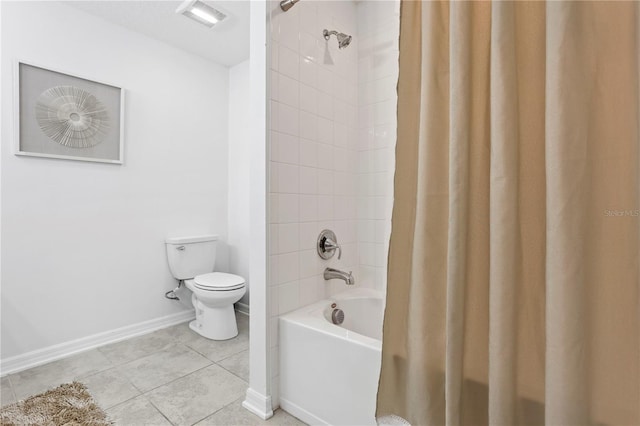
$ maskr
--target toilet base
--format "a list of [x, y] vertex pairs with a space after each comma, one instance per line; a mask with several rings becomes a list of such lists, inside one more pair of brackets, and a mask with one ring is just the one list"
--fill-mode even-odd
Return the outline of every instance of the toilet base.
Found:
[[238, 336], [238, 331], [235, 313], [233, 305], [217, 308], [207, 307], [198, 301], [194, 301], [196, 312], [196, 319], [189, 323], [189, 327], [194, 331], [204, 337], [213, 340], [227, 340]]

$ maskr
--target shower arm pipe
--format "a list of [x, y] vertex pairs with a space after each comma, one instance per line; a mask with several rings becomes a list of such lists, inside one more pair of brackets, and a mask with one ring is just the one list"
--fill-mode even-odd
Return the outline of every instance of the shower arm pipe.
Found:
[[286, 12], [298, 2], [301, 0], [282, 0], [280, 3], [280, 8], [284, 11]]
[[337, 36], [339, 34], [337, 30], [332, 30], [330, 31], [326, 29], [324, 30], [323, 31], [323, 35], [325, 40], [329, 40], [331, 35], [335, 35]]

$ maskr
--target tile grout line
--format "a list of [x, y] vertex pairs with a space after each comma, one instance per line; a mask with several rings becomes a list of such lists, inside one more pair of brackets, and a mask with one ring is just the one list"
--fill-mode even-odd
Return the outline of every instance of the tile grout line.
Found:
[[247, 388], [249, 384], [248, 381], [241, 377], [237, 374], [221, 365], [217, 364], [215, 365], [217, 365], [221, 368], [238, 378], [244, 382], [247, 386]]
[[221, 362], [226, 360], [243, 352], [249, 351], [249, 348], [247, 348], [240, 351], [229, 355], [224, 358], [223, 358], [218, 361], [213, 361], [216, 362], [216, 363]]
[[241, 398], [236, 399], [211, 413], [191, 424], [191, 426], [193, 426], [202, 421], [214, 415], [224, 409], [230, 406], [236, 402], [242, 399], [244, 397], [239, 397]]
[[[248, 381], [241, 377], [236, 373], [232, 371], [224, 366], [218, 363], [214, 363], [226, 371], [237, 377], [247, 384], [247, 386], [249, 385]], [[230, 358], [243, 352], [249, 351], [249, 349], [246, 350], [230, 356], [220, 361], [223, 361]]]
[[[133, 359], [118, 363], [114, 363], [107, 355], [103, 353], [100, 349], [110, 345], [108, 345], [96, 348], [114, 367], [119, 367], [123, 365], [127, 364], [158, 353], [164, 351], [171, 346], [174, 346], [180, 344], [184, 344], [181, 342], [171, 342], [161, 348], [151, 352], [146, 353], [143, 355]], [[121, 343], [120, 341], [116, 343]]]
[[176, 381], [184, 378], [190, 375], [200, 371], [209, 367], [216, 364], [212, 361], [206, 359], [211, 362], [207, 365], [192, 371], [181, 376], [177, 378], [171, 380], [167, 382], [152, 388], [146, 391], [143, 391], [139, 389], [132, 383], [133, 386], [140, 391], [142, 395], [146, 395], [160, 388], [168, 385], [175, 382]]
[[143, 395], [148, 402], [163, 416], [171, 425], [175, 426], [176, 424], [171, 421], [153, 402], [144, 394]]
[[217, 363], [237, 354], [249, 349], [248, 347], [240, 350], [231, 354], [230, 354], [219, 360], [213, 360], [201, 352], [191, 346], [187, 343], [184, 343], [185, 346], [202, 356], [214, 363]]
[[[143, 396], [165, 417], [172, 425], [176, 425], [162, 412], [162, 410], [154, 404], [152, 400], [148, 398], [148, 393], [149, 393], [161, 387], [166, 386], [176, 381], [184, 378], [190, 375], [212, 366], [215, 365], [230, 373], [241, 380], [248, 386], [247, 382], [232, 372], [212, 361], [209, 365], [193, 371], [182, 376], [181, 377], [166, 383], [141, 394]], [[241, 397], [227, 404], [215, 411], [208, 414], [191, 424], [192, 426], [205, 419], [213, 415], [219, 411], [225, 408], [234, 403], [244, 397]]]
[[[133, 388], [139, 392], [139, 394], [127, 400], [128, 401], [137, 397], [141, 395], [145, 395], [163, 386], [167, 385], [196, 372], [215, 364], [216, 363], [203, 356], [209, 363], [209, 364], [185, 374], [181, 376], [147, 390], [146, 391], [139, 388], [136, 384], [131, 381], [127, 375], [123, 374], [127, 381]], [[177, 343], [175, 346], [179, 345], [184, 346], [189, 349], [192, 349], [181, 343]], [[127, 363], [114, 367], [115, 368], [119, 368]], [[145, 357], [142, 357], [137, 359], [139, 360]], [[121, 373], [120, 370], [116, 372]], [[137, 361], [137, 360], [133, 360], [132, 362]], [[119, 403], [115, 405], [121, 405]]]
[[188, 350], [188, 351], [192, 351], [203, 357], [206, 361], [210, 362], [207, 365], [187, 373], [175, 379], [173, 379], [166, 383], [154, 387], [146, 391], [142, 390], [137, 386], [125, 375], [125, 376], [131, 385], [142, 394], [149, 392], [174, 381], [193, 373], [209, 366], [215, 363], [215, 362], [206, 357], [184, 343], [179, 342], [169, 345], [163, 349], [141, 357], [137, 359], [118, 365], [113, 368], [122, 368], [124, 365], [141, 360], [149, 356], [155, 355], [167, 349], [168, 347], [173, 346], [177, 347], [181, 346]]

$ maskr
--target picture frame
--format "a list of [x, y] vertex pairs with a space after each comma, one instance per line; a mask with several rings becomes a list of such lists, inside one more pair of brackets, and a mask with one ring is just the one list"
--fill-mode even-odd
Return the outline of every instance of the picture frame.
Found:
[[84, 77], [17, 59], [14, 71], [14, 106], [15, 154], [21, 156], [38, 157], [117, 164], [122, 165], [124, 161], [124, 89], [112, 84]]

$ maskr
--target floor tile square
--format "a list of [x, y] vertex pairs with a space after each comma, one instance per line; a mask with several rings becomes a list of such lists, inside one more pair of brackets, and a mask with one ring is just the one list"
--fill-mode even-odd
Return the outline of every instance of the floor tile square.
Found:
[[146, 425], [153, 426], [162, 426], [167, 425], [171, 426], [171, 423], [142, 395], [111, 408], [106, 411], [108, 418], [113, 421], [116, 426], [142, 426]]
[[146, 397], [175, 425], [190, 425], [197, 421], [202, 419], [244, 395], [248, 385], [242, 380], [217, 365], [212, 365], [203, 369], [149, 392]]
[[163, 338], [167, 338], [175, 343], [179, 343], [188, 344], [198, 340], [209, 340], [190, 329], [189, 322], [179, 324], [156, 331], [153, 335], [161, 336]]
[[74, 356], [56, 361], [13, 374], [9, 376], [16, 398], [20, 400], [58, 386], [89, 375], [95, 374], [113, 367], [113, 366], [105, 356], [97, 350], [93, 349]]
[[139, 395], [140, 393], [121, 372], [114, 368], [96, 374], [82, 379], [82, 383], [86, 385], [90, 393], [102, 409], [107, 409], [135, 397]]
[[218, 364], [227, 370], [239, 377], [243, 380], [247, 382], [249, 381], [249, 350], [246, 350], [237, 354], [233, 355], [218, 362]]
[[144, 392], [165, 384], [206, 366], [212, 363], [211, 361], [182, 344], [179, 344], [168, 347], [161, 351], [120, 366], [118, 370], [127, 377], [135, 387]]
[[194, 350], [206, 357], [212, 361], [217, 362], [243, 351], [249, 349], [249, 333], [240, 333], [239, 335], [232, 339], [221, 341], [210, 340], [205, 338], [194, 340], [185, 344]]
[[103, 354], [115, 365], [123, 364], [140, 358], [162, 350], [175, 344], [175, 340], [173, 340], [168, 336], [156, 333], [152, 333], [129, 339], [97, 348]]

